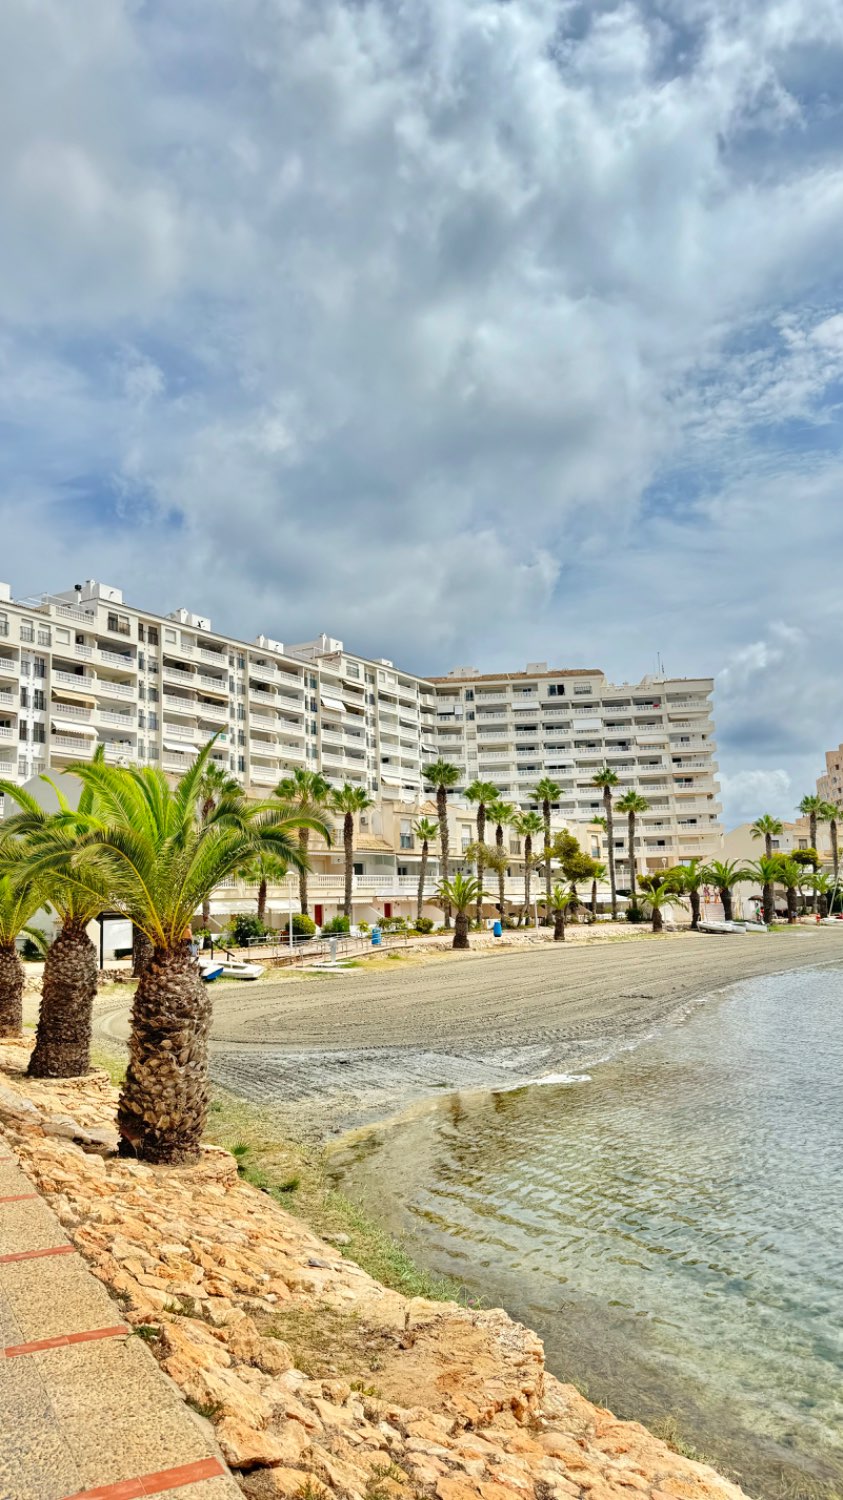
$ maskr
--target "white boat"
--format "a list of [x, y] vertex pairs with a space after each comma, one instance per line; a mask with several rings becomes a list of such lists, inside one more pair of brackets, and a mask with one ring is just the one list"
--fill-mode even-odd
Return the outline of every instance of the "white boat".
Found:
[[222, 972], [222, 977], [249, 980], [256, 980], [264, 973], [264, 965], [231, 959], [220, 960]]
[[733, 924], [745, 932], [752, 933], [767, 933], [769, 929], [766, 924], [760, 922], [750, 921], [738, 920]]
[[205, 983], [210, 983], [222, 976], [223, 972], [223, 964], [212, 960], [199, 960], [199, 967], [201, 979]]
[[698, 924], [697, 930], [704, 933], [715, 934], [720, 935], [724, 934], [729, 935], [737, 933], [743, 933], [744, 927], [734, 922], [730, 922], [715, 920], [701, 920]]

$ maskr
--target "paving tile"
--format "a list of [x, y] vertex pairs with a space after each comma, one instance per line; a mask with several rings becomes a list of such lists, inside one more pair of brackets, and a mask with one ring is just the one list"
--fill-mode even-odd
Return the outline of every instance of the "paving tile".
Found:
[[20, 1329], [20, 1336], [2, 1340], [6, 1344], [42, 1339], [73, 1332], [111, 1326], [122, 1320], [120, 1310], [101, 1283], [91, 1274], [81, 1256], [69, 1255], [40, 1260], [21, 1261], [0, 1266], [0, 1303], [6, 1302]]
[[39, 1196], [32, 1200], [6, 1203], [0, 1206], [0, 1256], [11, 1253], [49, 1247], [69, 1243], [69, 1239], [54, 1215]]
[[60, 1426], [37, 1368], [31, 1363], [2, 1360], [0, 1364], [0, 1496], [12, 1500], [60, 1500], [79, 1486], [80, 1473]]
[[0, 1193], [24, 1192], [33, 1190], [33, 1183], [21, 1169], [15, 1160], [4, 1155], [0, 1151]]

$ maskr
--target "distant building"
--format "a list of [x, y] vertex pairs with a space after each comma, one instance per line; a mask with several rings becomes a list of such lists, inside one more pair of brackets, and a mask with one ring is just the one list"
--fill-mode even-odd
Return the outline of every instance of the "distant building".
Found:
[[816, 784], [817, 794], [825, 800], [838, 806], [843, 800], [843, 743], [834, 750], [825, 752], [826, 772], [818, 778]]

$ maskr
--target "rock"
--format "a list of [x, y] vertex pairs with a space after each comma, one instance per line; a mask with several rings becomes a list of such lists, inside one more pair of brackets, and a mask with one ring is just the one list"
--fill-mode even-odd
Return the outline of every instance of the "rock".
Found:
[[351, 1243], [351, 1237], [346, 1233], [341, 1232], [333, 1234], [327, 1234], [323, 1237], [330, 1243], [340, 1247], [345, 1246]]
[[242, 1477], [241, 1486], [249, 1500], [277, 1500], [277, 1497], [286, 1497], [291, 1500], [298, 1496], [309, 1476], [300, 1470], [280, 1466], [251, 1471]]
[[237, 1418], [226, 1416], [216, 1424], [216, 1435], [226, 1461], [236, 1468], [247, 1469], [281, 1463], [290, 1456], [282, 1442], [271, 1432], [258, 1429]]

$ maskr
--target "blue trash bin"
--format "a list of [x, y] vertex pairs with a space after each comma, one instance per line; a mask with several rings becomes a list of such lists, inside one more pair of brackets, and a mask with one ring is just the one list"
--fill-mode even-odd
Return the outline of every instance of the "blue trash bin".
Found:
[[373, 927], [371, 934], [371, 944], [378, 947], [381, 943], [381, 933], [379, 928]]
[[502, 924], [500, 920], [495, 920], [493, 926], [493, 933], [495, 937], [502, 937]]

